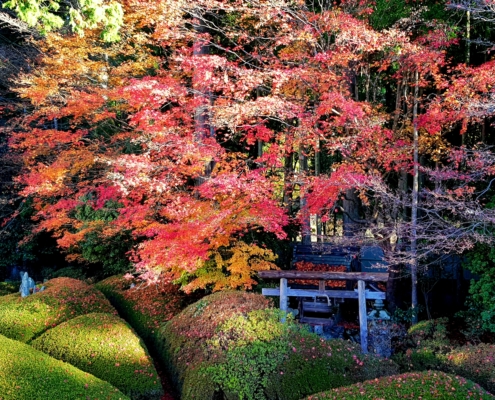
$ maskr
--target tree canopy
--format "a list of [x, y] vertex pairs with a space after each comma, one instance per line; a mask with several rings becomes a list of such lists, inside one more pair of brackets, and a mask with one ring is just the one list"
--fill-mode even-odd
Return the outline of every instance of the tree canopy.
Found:
[[[104, 259], [109, 249], [117, 249], [116, 258], [125, 254], [144, 280], [164, 279], [180, 283], [185, 290], [252, 287], [255, 272], [276, 267], [273, 243], [293, 236], [294, 227], [304, 236], [310, 235], [309, 216], [318, 215], [318, 225], [331, 226], [336, 237], [337, 215], [343, 212], [353, 226], [353, 242], [372, 240], [385, 246], [391, 263], [410, 265], [413, 275], [437, 254], [467, 251], [478, 243], [491, 244], [494, 214], [490, 207], [495, 160], [490, 149], [495, 65], [486, 52], [464, 58], [464, 53], [475, 45], [464, 40], [464, 27], [454, 22], [453, 12], [429, 2], [418, 2], [399, 14], [387, 13], [392, 4], [353, 1], [245, 0], [156, 1], [122, 0], [118, 3], [84, 2], [74, 11], [67, 3], [11, 1], [5, 4], [31, 26], [40, 26], [43, 34], [36, 42], [42, 54], [17, 79], [14, 86], [25, 110], [9, 125], [9, 146], [23, 158], [17, 180], [21, 196], [32, 203], [34, 224], [32, 234], [49, 231], [70, 260], [91, 261]], [[69, 15], [72, 30], [64, 29], [62, 15]]]

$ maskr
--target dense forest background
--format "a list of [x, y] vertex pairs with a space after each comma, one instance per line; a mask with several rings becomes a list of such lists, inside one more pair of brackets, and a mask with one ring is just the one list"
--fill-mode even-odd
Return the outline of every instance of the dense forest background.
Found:
[[0, 279], [8, 278], [14, 266], [44, 278], [60, 274], [99, 279], [118, 273], [136, 273], [149, 282], [164, 279], [182, 286], [184, 291], [252, 288], [259, 270], [289, 267], [290, 242], [324, 242], [339, 246], [380, 245], [391, 272], [391, 285], [400, 278], [408, 278], [413, 312], [418, 308], [418, 287], [426, 294], [442, 274], [444, 261], [457, 256], [457, 265], [478, 275], [470, 285], [469, 310], [479, 317], [484, 328], [495, 332], [495, 254], [493, 244], [495, 157], [493, 120], [495, 101], [494, 24], [495, 10], [490, 2], [397, 1], [203, 0], [197, 2], [129, 0], [113, 1], [11, 1], [3, 2], [0, 13], [1, 201]]

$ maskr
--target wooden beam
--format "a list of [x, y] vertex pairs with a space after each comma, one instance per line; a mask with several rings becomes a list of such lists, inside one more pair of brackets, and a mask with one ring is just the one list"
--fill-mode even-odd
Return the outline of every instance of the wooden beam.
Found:
[[366, 301], [365, 282], [359, 279], [358, 284], [358, 292], [359, 314], [360, 330], [361, 348], [362, 353], [364, 354], [368, 353], [368, 339], [367, 318]]
[[269, 271], [262, 271], [258, 272], [258, 276], [264, 279], [279, 279], [283, 278], [290, 279], [327, 280], [360, 280], [364, 282], [387, 282], [389, 274], [387, 273], [359, 272], [329, 272], [317, 271], [273, 270]]
[[[287, 283], [287, 279], [285, 278], [281, 278], [280, 281], [280, 308], [282, 312], [286, 314], [288, 310], [288, 295], [287, 291], [288, 291]], [[285, 322], [286, 318], [284, 314], [282, 317], [282, 322]]]
[[[335, 290], [326, 290], [322, 292], [317, 290], [303, 289], [295, 289], [287, 288], [287, 297], [313, 297], [321, 295], [325, 295], [331, 298], [337, 298], [358, 299], [358, 292], [353, 291]], [[366, 291], [365, 294], [366, 299], [371, 300], [375, 300], [379, 299], [384, 300], [386, 299], [386, 292], [374, 292]], [[262, 294], [266, 296], [280, 296], [280, 288], [262, 288]]]

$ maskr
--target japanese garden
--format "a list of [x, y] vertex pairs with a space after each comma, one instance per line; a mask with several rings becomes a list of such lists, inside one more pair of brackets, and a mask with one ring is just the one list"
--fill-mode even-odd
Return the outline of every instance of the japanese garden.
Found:
[[495, 399], [495, 2], [487, 0], [0, 0], [0, 400], [117, 399], [148, 400]]

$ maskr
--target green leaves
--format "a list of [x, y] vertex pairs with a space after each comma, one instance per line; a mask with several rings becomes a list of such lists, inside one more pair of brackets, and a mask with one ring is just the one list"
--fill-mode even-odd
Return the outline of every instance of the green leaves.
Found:
[[473, 306], [481, 311], [478, 315], [482, 328], [495, 333], [495, 249], [484, 245], [480, 245], [468, 255], [468, 262], [464, 266], [479, 276], [478, 280], [471, 280], [469, 291], [472, 297]]
[[119, 30], [123, 23], [123, 8], [117, 1], [105, 2], [102, 0], [79, 0], [79, 8], [75, 8], [69, 3], [62, 2], [52, 0], [47, 2], [42, 0], [9, 0], [3, 4], [4, 7], [15, 11], [20, 19], [25, 22], [31, 27], [35, 27], [44, 33], [59, 29], [65, 25], [64, 18], [68, 19], [68, 24], [73, 32], [83, 37], [85, 29], [94, 29], [98, 27], [102, 27], [102, 37], [105, 42], [114, 42], [119, 40]]

